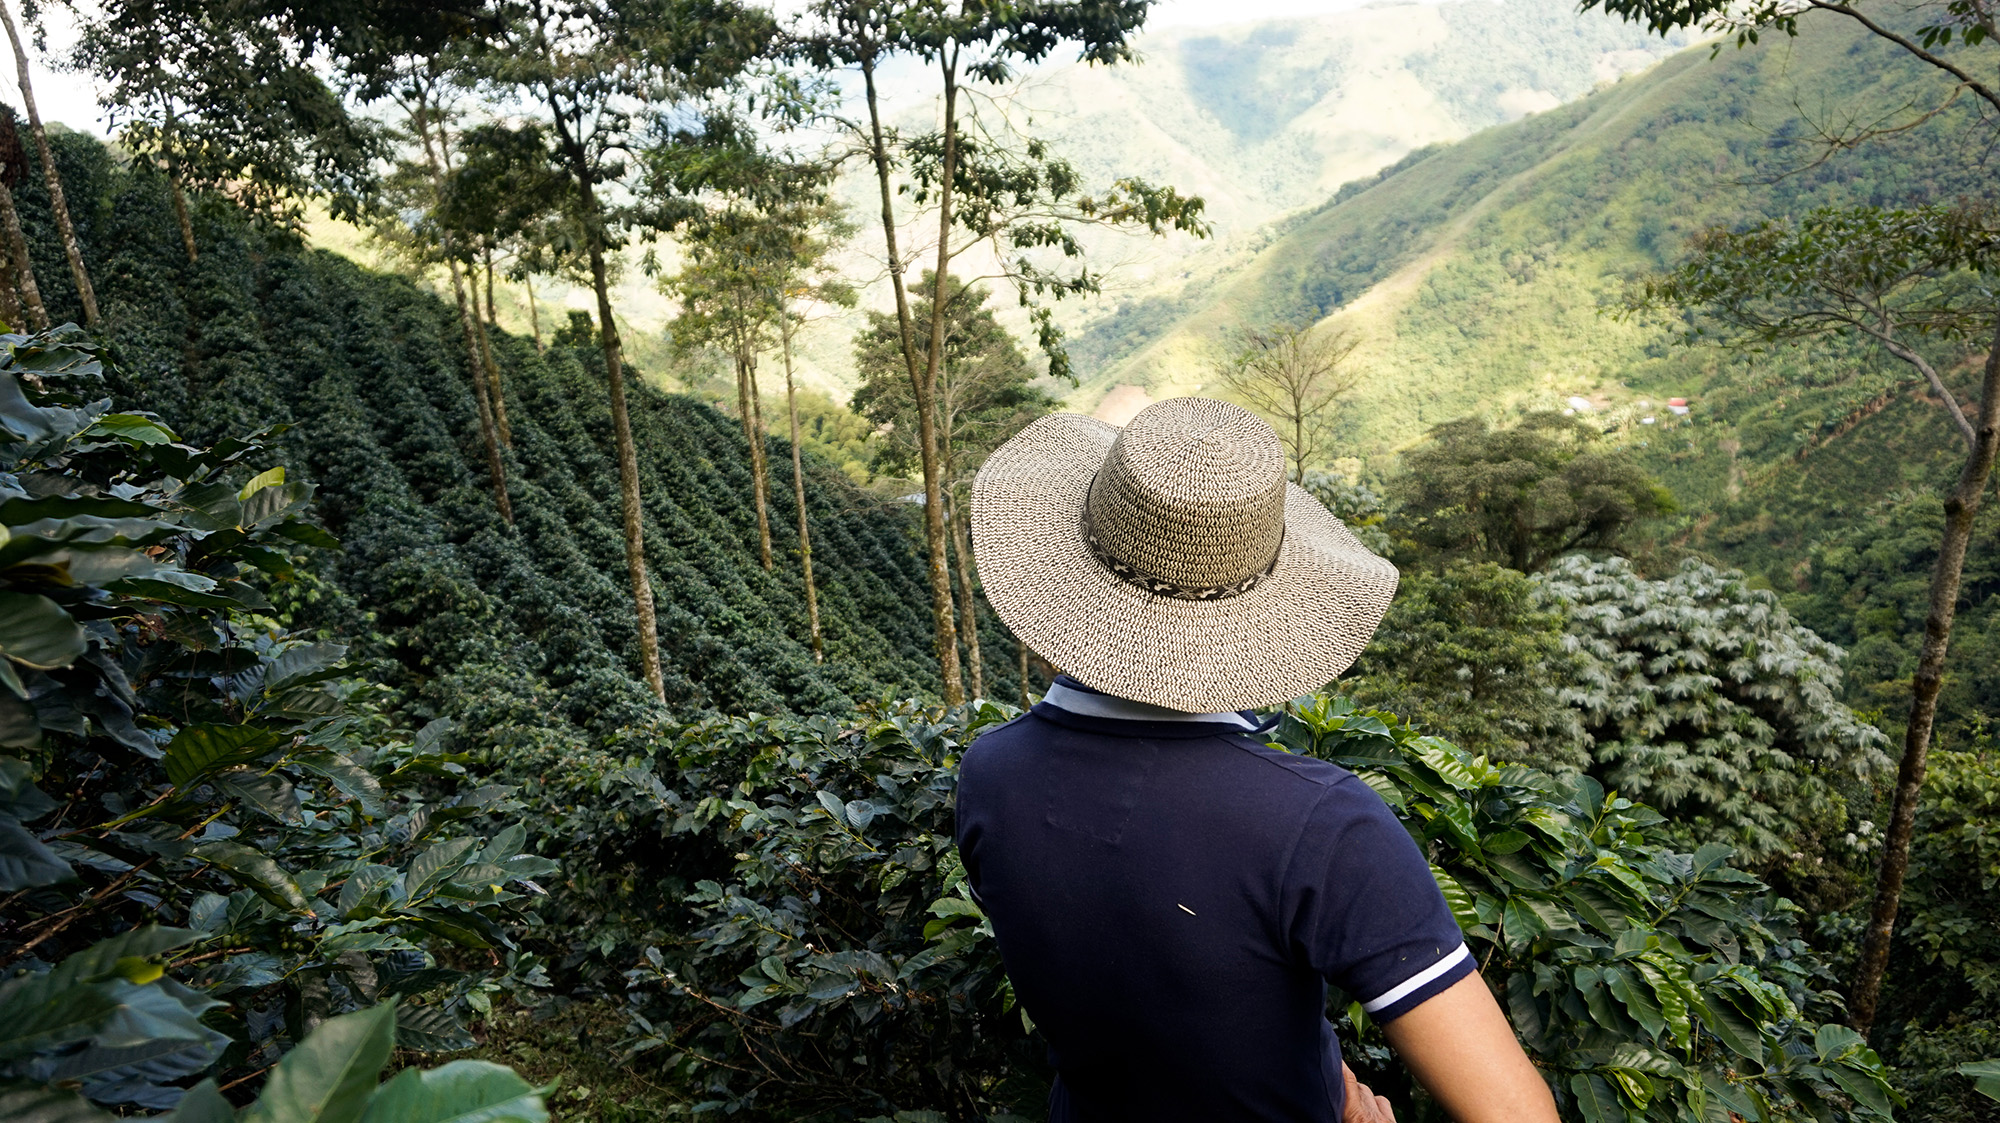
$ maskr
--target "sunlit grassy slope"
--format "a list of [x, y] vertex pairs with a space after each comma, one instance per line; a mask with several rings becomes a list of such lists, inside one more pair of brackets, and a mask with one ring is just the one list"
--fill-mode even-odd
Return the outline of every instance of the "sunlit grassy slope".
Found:
[[[1837, 20], [1807, 22], [1802, 37], [1746, 50], [1696, 48], [1575, 102], [1407, 159], [1372, 186], [1357, 184], [1293, 225], [1233, 276], [1190, 299], [1136, 303], [1073, 404], [1086, 409], [1118, 384], [1141, 385], [1155, 396], [1193, 391], [1206, 384], [1237, 326], [1318, 321], [1359, 334], [1362, 383], [1346, 408], [1347, 450], [1386, 468], [1386, 456], [1440, 422], [1470, 414], [1501, 416], [1585, 396], [1596, 414], [1646, 447], [1689, 500], [1709, 507], [1740, 491], [1746, 476], [1823, 439], [1888, 385], [1886, 370], [1874, 356], [1836, 352], [1771, 356], [1754, 363], [1725, 363], [1716, 352], [1671, 347], [1675, 324], [1614, 316], [1630, 277], [1678, 259], [1688, 234], [1710, 224], [1735, 224], [1831, 202], [1903, 202], [1987, 190], [1961, 129], [1952, 121], [1800, 171], [1819, 151], [1800, 137], [1799, 106], [1860, 113], [1903, 104], [1935, 83]], [[1690, 416], [1677, 420], [1662, 408], [1668, 395], [1697, 399]]]

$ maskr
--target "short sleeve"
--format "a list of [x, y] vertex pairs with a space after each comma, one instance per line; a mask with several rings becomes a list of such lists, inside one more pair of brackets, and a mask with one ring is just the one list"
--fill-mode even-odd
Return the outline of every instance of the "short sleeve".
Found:
[[1308, 814], [1288, 865], [1285, 887], [1293, 950], [1318, 973], [1360, 1001], [1364, 1010], [1379, 1022], [1394, 1020], [1473, 972], [1476, 966], [1422, 852], [1379, 795], [1356, 777], [1331, 785]]

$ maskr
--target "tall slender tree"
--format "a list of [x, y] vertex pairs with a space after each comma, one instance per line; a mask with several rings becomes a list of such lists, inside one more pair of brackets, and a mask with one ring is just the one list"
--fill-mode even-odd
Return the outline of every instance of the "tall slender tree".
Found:
[[803, 460], [803, 442], [796, 394], [792, 340], [796, 324], [804, 321], [811, 307], [844, 307], [856, 304], [856, 292], [836, 275], [827, 259], [835, 247], [854, 232], [836, 205], [824, 200], [801, 210], [786, 226], [789, 237], [773, 273], [779, 301], [779, 324], [786, 379], [786, 396], [790, 430], [793, 486], [800, 544], [800, 557], [811, 642], [816, 661], [824, 662], [824, 646], [818, 608]]
[[[784, 367], [800, 557], [808, 630], [816, 660], [824, 660], [811, 555], [811, 527], [806, 501], [792, 334], [809, 307], [853, 304], [854, 290], [837, 276], [828, 259], [836, 243], [854, 233], [829, 195], [836, 165], [778, 151], [740, 116], [717, 112], [680, 137], [680, 143], [654, 153], [649, 170], [656, 192], [701, 200], [704, 210], [689, 221], [682, 241], [689, 257], [686, 266], [662, 287], [682, 300], [673, 335], [679, 346], [721, 345], [736, 357], [740, 406], [750, 441], [759, 510], [760, 545], [768, 552], [768, 527], [763, 508], [766, 465], [758, 447], [764, 443], [754, 371], [757, 353], [777, 345]], [[789, 108], [772, 113], [782, 130]]]
[[370, 119], [353, 113], [323, 76], [310, 48], [255, 4], [194, 4], [173, 0], [106, 0], [86, 10], [70, 64], [98, 78], [109, 121], [123, 146], [164, 173], [189, 261], [199, 258], [190, 196], [219, 196], [268, 226], [297, 231], [309, 200], [321, 199], [338, 218], [358, 218], [376, 187], [375, 165], [388, 154], [385, 133]]
[[[945, 336], [935, 400], [936, 432], [956, 586], [959, 633], [964, 642], [968, 683], [974, 697], [984, 694], [984, 668], [977, 627], [976, 573], [969, 538], [969, 499], [972, 476], [992, 450], [1060, 403], [1034, 385], [1037, 375], [1019, 346], [987, 305], [988, 291], [953, 278], [946, 287]], [[856, 362], [863, 381], [851, 401], [854, 408], [879, 427], [875, 466], [882, 471], [903, 474], [920, 465], [914, 397], [898, 363], [900, 342], [893, 318], [873, 312], [869, 327], [856, 338]], [[930, 298], [924, 295], [911, 304], [919, 322], [933, 322]], [[938, 289], [926, 273], [922, 288], [933, 293]]]
[[10, 42], [16, 63], [19, 88], [31, 133], [35, 141], [50, 195], [51, 207], [83, 310], [86, 325], [96, 326], [100, 319], [99, 308], [70, 213], [60, 177], [33, 92], [30, 62], [10, 4], [0, 0], [0, 18]]
[[[1054, 375], [1069, 376], [1060, 332], [1040, 300], [1096, 290], [1099, 278], [1085, 268], [1061, 272], [1047, 265], [1050, 254], [1075, 264], [1083, 252], [1070, 230], [1074, 224], [1143, 225], [1158, 234], [1170, 228], [1205, 235], [1201, 201], [1136, 180], [1121, 180], [1102, 197], [1084, 193], [1081, 177], [1034, 139], [988, 123], [968, 110], [968, 99], [1008, 82], [1017, 67], [1046, 59], [1067, 44], [1086, 62], [1109, 64], [1132, 59], [1129, 37], [1143, 24], [1152, 0], [1081, 4], [1047, 0], [998, 5], [966, 0], [816, 0], [794, 32], [793, 50], [820, 68], [854, 68], [861, 75], [865, 118], [841, 121], [875, 173], [901, 356], [912, 390], [925, 496], [925, 531], [936, 646], [947, 702], [963, 700], [936, 409], [937, 383], [944, 356], [945, 282], [959, 256], [981, 249], [1031, 308]], [[878, 82], [882, 65], [897, 55], [913, 55], [936, 70], [941, 113], [937, 130], [906, 139], [883, 121]], [[895, 203], [899, 185], [919, 207], [932, 207], [937, 237], [928, 323], [914, 318], [907, 279], [913, 260], [903, 249]]]
[[623, 347], [611, 297], [612, 258], [631, 233], [656, 232], [671, 225], [677, 212], [671, 200], [632, 198], [628, 190], [629, 155], [656, 143], [662, 126], [735, 79], [767, 45], [774, 29], [765, 13], [724, 0], [521, 0], [505, 5], [499, 42], [482, 57], [486, 80], [500, 98], [537, 111], [538, 119], [522, 126], [546, 138], [546, 166], [562, 179], [567, 203], [580, 231], [597, 305], [598, 330], [612, 415], [627, 568], [637, 618], [643, 676], [657, 697], [664, 698], [654, 601], [645, 559], [642, 497], [625, 384]]
[[5, 247], [12, 267], [13, 287], [18, 293], [20, 306], [29, 326], [38, 331], [47, 330], [50, 320], [42, 300], [12, 190], [27, 175], [27, 157], [20, 140], [11, 109], [0, 105], [0, 226], [4, 226]]
[[663, 290], [680, 301], [680, 312], [671, 325], [672, 338], [682, 352], [711, 345], [727, 352], [735, 375], [739, 418], [743, 427], [752, 479], [752, 493], [760, 564], [769, 572], [772, 560], [767, 451], [756, 372], [759, 355], [772, 343], [771, 335], [783, 314], [782, 293], [773, 276], [784, 235], [776, 219], [762, 212], [740, 193], [732, 193], [721, 206], [691, 223], [686, 241], [689, 263], [663, 284]]
[[401, 109], [418, 154], [391, 181], [416, 205], [410, 208], [426, 216], [413, 225], [405, 225], [393, 209], [377, 229], [400, 242], [418, 266], [426, 269], [442, 261], [451, 280], [496, 508], [507, 522], [513, 522], [502, 438], [492, 387], [494, 380], [489, 351], [483, 346], [477, 308], [468, 302], [467, 283], [461, 269], [465, 255], [457, 228], [442, 214], [449, 168], [450, 95], [451, 83], [444, 61], [437, 55], [408, 59], [402, 80], [389, 93]]
[[[1858, 0], [1583, 0], [1582, 9], [1599, 8], [1662, 34], [1694, 27], [1732, 37], [1739, 48], [1756, 43], [1763, 34], [1800, 35], [1803, 17], [1838, 19], [1859, 27], [1875, 41], [1928, 68], [1936, 80], [1932, 96], [1911, 101], [1905, 115], [1854, 114], [1857, 126], [1823, 130], [1823, 157], [1880, 136], [1901, 133], [1926, 124], [1954, 99], [1968, 93], [1980, 102], [1989, 139], [2000, 105], [2000, 12], [1987, 0], [1960, 0], [1904, 5]], [[1947, 503], [1946, 527], [1932, 581], [1923, 652], [1911, 686], [1912, 708], [1874, 900], [1857, 971], [1848, 994], [1851, 1020], [1865, 1033], [1872, 1029], [1894, 932], [1951, 627], [1963, 557], [1963, 545], [1953, 547], [1961, 520], [1967, 534], [1991, 469], [1995, 437], [1988, 421], [1961, 430], [1971, 444], [1964, 470]], [[2000, 388], [1995, 365], [2000, 349], [2000, 320], [1996, 320], [1979, 415], [1990, 419]], [[1926, 241], [1883, 245], [1864, 251], [1890, 262], [1913, 251], [1924, 253]], [[1773, 291], [1779, 296], [1795, 293], [1789, 280]]]
[[[1819, 209], [1794, 222], [1769, 222], [1743, 232], [1711, 232], [1697, 237], [1691, 259], [1634, 294], [1637, 306], [1666, 305], [1692, 310], [1703, 329], [1740, 348], [1758, 348], [1844, 333], [1871, 342], [1900, 364], [1938, 400], [1965, 450], [1957, 481], [1945, 496], [1945, 522], [1931, 573], [1924, 635], [1911, 685], [1911, 706], [1870, 920], [1849, 1001], [1858, 1028], [1872, 1027], [1905, 877], [1967, 552], [2000, 447], [2000, 303], [1994, 300], [1994, 279], [2000, 275], [2000, 214], [1982, 203], [1892, 210], [1868, 207]], [[1939, 353], [1953, 357], [1986, 344], [1979, 398], [1968, 410], [1940, 373]]]

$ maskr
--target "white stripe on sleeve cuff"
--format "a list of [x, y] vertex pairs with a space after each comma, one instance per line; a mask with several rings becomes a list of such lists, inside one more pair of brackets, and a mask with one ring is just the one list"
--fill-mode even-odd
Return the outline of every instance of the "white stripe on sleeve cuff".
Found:
[[1401, 1000], [1449, 971], [1462, 961], [1470, 958], [1470, 951], [1461, 943], [1455, 950], [1427, 968], [1374, 999], [1362, 1002], [1362, 1010], [1367, 1013], [1375, 1013]]

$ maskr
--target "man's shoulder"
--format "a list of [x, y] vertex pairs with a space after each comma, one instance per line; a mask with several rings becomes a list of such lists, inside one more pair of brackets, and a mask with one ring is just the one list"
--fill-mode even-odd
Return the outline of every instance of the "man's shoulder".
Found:
[[1271, 770], [1284, 783], [1307, 790], [1335, 788], [1350, 784], [1363, 784], [1354, 773], [1329, 761], [1298, 755], [1274, 746], [1251, 734], [1223, 738], [1258, 768]]

